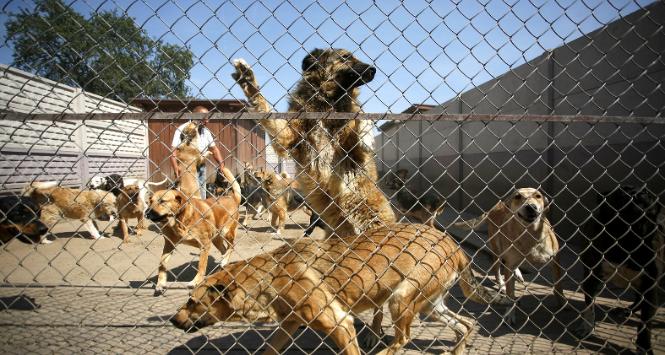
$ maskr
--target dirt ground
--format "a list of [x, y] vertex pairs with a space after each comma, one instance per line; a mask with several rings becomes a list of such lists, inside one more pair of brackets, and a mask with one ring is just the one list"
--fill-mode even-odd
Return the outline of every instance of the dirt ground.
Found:
[[[163, 240], [154, 226], [140, 238], [132, 237], [131, 244], [123, 245], [114, 224], [101, 222], [100, 227], [111, 237], [95, 241], [85, 238], [89, 234], [79, 226], [79, 222], [58, 224], [54, 231], [58, 237], [53, 244], [32, 246], [13, 241], [0, 249], [0, 272], [2, 276], [0, 297], [0, 353], [171, 353], [175, 354], [210, 353], [246, 354], [258, 352], [275, 328], [273, 324], [222, 323], [196, 333], [186, 334], [171, 325], [167, 320], [187, 298], [186, 283], [193, 278], [198, 257], [197, 249], [179, 246], [170, 262], [169, 288], [163, 297], [153, 297], [155, 277]], [[560, 310], [555, 307], [549, 282], [534, 271], [524, 276], [532, 281], [517, 287], [521, 298], [517, 324], [510, 326], [502, 322], [502, 310], [495, 310], [469, 302], [459, 307], [464, 300], [457, 287], [453, 291], [449, 307], [477, 319], [477, 326], [470, 338], [468, 352], [474, 354], [562, 353], [618, 353], [634, 351], [636, 318], [620, 319], [607, 316], [609, 308], [629, 305], [630, 294], [613, 288], [599, 299], [598, 321], [595, 334], [581, 343], [566, 331], [577, 320], [583, 297], [576, 291], [582, 270], [576, 265], [568, 270], [565, 286], [568, 305]], [[412, 340], [406, 347], [406, 353], [440, 353], [450, 348], [454, 335], [447, 327], [437, 323], [414, 321], [411, 333]], [[232, 260], [238, 260], [274, 249], [285, 241], [272, 236], [267, 221], [249, 221], [247, 228], [240, 229]], [[336, 353], [336, 349], [324, 336], [307, 329], [301, 329], [287, 352], [291, 354], [318, 353]], [[665, 307], [658, 310], [653, 338], [657, 352], [665, 353]], [[308, 217], [301, 211], [291, 216], [283, 238], [300, 238]], [[487, 267], [487, 256], [469, 248], [480, 269]], [[212, 273], [222, 255], [216, 250], [211, 253], [208, 271]], [[385, 342], [389, 342], [393, 333], [388, 315], [384, 320]], [[563, 256], [572, 263], [574, 255], [566, 249]], [[372, 315], [365, 312], [359, 317], [367, 322]], [[365, 349], [373, 353], [386, 345], [380, 344], [376, 349]], [[321, 230], [312, 237], [322, 238]]]

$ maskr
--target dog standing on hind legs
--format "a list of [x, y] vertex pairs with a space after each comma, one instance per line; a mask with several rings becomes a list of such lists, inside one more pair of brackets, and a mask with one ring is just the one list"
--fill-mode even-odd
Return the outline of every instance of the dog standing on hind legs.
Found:
[[[333, 119], [312, 120], [296, 118], [288, 120], [265, 118], [258, 121], [271, 137], [274, 150], [283, 157], [291, 157], [296, 163], [298, 181], [309, 206], [320, 218], [320, 225], [326, 231], [326, 235], [346, 236], [358, 234], [367, 229], [396, 222], [396, 217], [387, 198], [377, 186], [378, 177], [373, 149], [372, 121], [358, 119], [339, 120]], [[359, 60], [349, 51], [342, 49], [315, 49], [306, 55], [302, 62], [302, 77], [290, 95], [288, 112], [325, 112], [356, 113], [362, 111], [358, 99], [361, 87], [374, 79], [376, 68]], [[269, 113], [273, 110], [260, 91], [258, 83], [250, 66], [243, 59], [233, 60], [235, 71], [232, 76], [243, 90], [252, 111]], [[380, 328], [373, 328], [375, 335], [364, 338], [367, 346], [375, 345], [381, 332]], [[306, 232], [310, 234], [312, 229], [308, 228]]]
[[[358, 119], [323, 119], [315, 120], [295, 118], [290, 120], [266, 118], [259, 122], [272, 138], [273, 147], [279, 155], [292, 157], [296, 162], [298, 181], [309, 205], [332, 230], [327, 228], [327, 235], [334, 233], [339, 236], [352, 235], [371, 227], [394, 222], [395, 216], [388, 200], [376, 184], [377, 174], [373, 150], [372, 121]], [[316, 49], [306, 55], [302, 63], [303, 77], [290, 94], [289, 112], [360, 112], [361, 108], [357, 100], [361, 86], [371, 81], [377, 71], [374, 67], [359, 60], [345, 49]], [[234, 60], [235, 72], [233, 76], [244, 92], [254, 111], [267, 113], [273, 110], [261, 93], [252, 69], [244, 60]]]

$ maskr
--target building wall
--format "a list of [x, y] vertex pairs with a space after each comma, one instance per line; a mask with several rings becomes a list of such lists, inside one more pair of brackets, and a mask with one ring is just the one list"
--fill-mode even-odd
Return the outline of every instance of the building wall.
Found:
[[[657, 169], [662, 168], [665, 151], [662, 142], [665, 124], [642, 125], [638, 124], [581, 123], [569, 124], [524, 122], [468, 122], [462, 123], [440, 122], [420, 124], [414, 121], [390, 126], [377, 137], [379, 165], [383, 171], [404, 168], [417, 172], [410, 185], [421, 190], [432, 185], [447, 198], [449, 205], [459, 212], [477, 214], [490, 207], [515, 187], [534, 186], [543, 188], [554, 200], [552, 215], [564, 233], [574, 234], [595, 204], [596, 193], [612, 188], [619, 184], [648, 185], [654, 192], [665, 196], [665, 184]], [[659, 2], [542, 55], [427, 112], [448, 114], [469, 113], [475, 114], [648, 116], [665, 118], [665, 63], [662, 56], [665, 51], [665, 3]], [[414, 157], [415, 151], [423, 151], [419, 158]]]
[[[125, 176], [146, 177], [147, 163], [145, 148], [147, 129], [145, 124], [137, 120], [95, 121], [76, 122], [72, 121], [33, 121], [25, 122], [2, 120], [0, 124], [0, 171], [0, 185], [3, 190], [18, 190], [31, 181], [59, 180], [65, 185], [78, 186], [86, 183], [92, 176], [119, 173]], [[34, 114], [140, 112], [137, 108], [71, 87], [4, 65], [0, 65], [0, 111]]]

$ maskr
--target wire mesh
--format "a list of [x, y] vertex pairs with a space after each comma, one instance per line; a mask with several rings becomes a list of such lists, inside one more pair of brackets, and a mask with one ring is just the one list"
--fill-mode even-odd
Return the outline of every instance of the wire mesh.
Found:
[[254, 353], [269, 350], [292, 353], [420, 352], [519, 353], [561, 352], [606, 353], [665, 351], [662, 271], [665, 265], [664, 138], [665, 9], [662, 2], [585, 3], [307, 2], [151, 2], [42, 0], [34, 3], [7, 2], [0, 17], [5, 29], [1, 55], [0, 126], [0, 325], [7, 335], [0, 344], [5, 353], [47, 352]]

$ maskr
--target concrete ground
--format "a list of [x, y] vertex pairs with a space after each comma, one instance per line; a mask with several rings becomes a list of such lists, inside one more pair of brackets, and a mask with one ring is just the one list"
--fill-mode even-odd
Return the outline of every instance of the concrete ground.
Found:
[[[185, 284], [193, 278], [198, 257], [198, 250], [180, 245], [170, 263], [169, 288], [163, 297], [153, 297], [154, 282], [163, 240], [153, 225], [141, 238], [133, 237], [131, 244], [123, 245], [112, 225], [101, 222], [100, 227], [114, 236], [96, 241], [84, 238], [89, 235], [76, 223], [62, 223], [53, 230], [58, 237], [53, 244], [32, 246], [13, 241], [0, 249], [0, 333], [0, 353], [86, 353], [254, 353], [259, 351], [275, 328], [273, 324], [221, 323], [193, 334], [186, 334], [171, 325], [167, 320], [187, 298]], [[565, 284], [568, 306], [560, 310], [554, 305], [549, 282], [534, 272], [524, 275], [532, 281], [518, 287], [521, 299], [516, 325], [510, 326], [501, 322], [502, 311], [468, 303], [462, 307], [458, 304], [464, 300], [458, 289], [454, 289], [449, 304], [450, 308], [477, 319], [477, 326], [470, 337], [468, 352], [474, 354], [567, 353], [603, 353], [610, 354], [634, 351], [636, 317], [620, 318], [606, 317], [608, 308], [629, 305], [629, 293], [622, 294], [619, 301], [607, 291], [599, 300], [598, 321], [595, 334], [581, 343], [566, 331], [577, 319], [582, 302], [582, 295], [576, 291], [581, 272], [579, 265], [569, 269]], [[450, 348], [455, 334], [441, 324], [415, 321], [411, 333], [412, 340], [406, 347], [406, 353], [440, 353]], [[267, 221], [250, 221], [248, 228], [240, 228], [232, 261], [269, 251], [284, 242], [272, 235]], [[304, 329], [298, 333], [287, 353], [337, 353], [336, 348], [320, 334]], [[661, 307], [657, 314], [653, 339], [657, 352], [665, 353], [665, 308]], [[297, 211], [288, 223], [283, 238], [300, 238], [308, 216]], [[222, 255], [216, 249], [211, 255], [208, 271], [212, 272]], [[390, 316], [384, 318], [385, 343], [391, 340]], [[479, 268], [486, 267], [488, 261], [484, 253], [475, 253]], [[565, 250], [565, 259], [571, 264], [575, 257], [569, 250]], [[366, 313], [359, 316], [367, 322], [372, 314]], [[381, 344], [368, 352], [375, 352], [386, 345]], [[313, 238], [322, 238], [321, 232], [317, 231]]]

